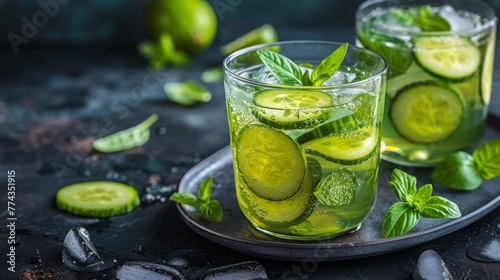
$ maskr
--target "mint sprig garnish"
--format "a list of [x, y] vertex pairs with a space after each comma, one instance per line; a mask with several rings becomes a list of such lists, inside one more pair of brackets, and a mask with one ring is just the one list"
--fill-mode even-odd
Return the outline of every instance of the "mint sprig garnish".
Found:
[[212, 177], [208, 177], [201, 183], [196, 197], [190, 193], [181, 193], [177, 192], [172, 194], [169, 199], [178, 203], [185, 204], [195, 207], [198, 210], [200, 217], [206, 220], [211, 221], [221, 222], [223, 218], [223, 212], [220, 203], [216, 200], [211, 198], [213, 181]]
[[438, 14], [433, 13], [431, 6], [427, 5], [423, 5], [423, 6], [407, 9], [406, 10], [402, 9], [394, 8], [390, 10], [391, 15], [396, 19], [401, 26], [409, 27], [414, 26], [419, 27], [421, 31], [432, 32], [450, 31], [451, 29], [450, 23]]
[[421, 217], [430, 218], [439, 218], [443, 219], [456, 218], [460, 217], [461, 213], [459, 207], [453, 202], [441, 196], [432, 196], [433, 188], [431, 184], [427, 184], [417, 189], [416, 185], [417, 183], [416, 177], [410, 175], [399, 169], [394, 169], [391, 175], [391, 179], [389, 186], [400, 200], [389, 208], [385, 215], [382, 225], [382, 234], [383, 238], [388, 238], [403, 235], [407, 233], [417, 224]]
[[348, 43], [344, 43], [323, 60], [320, 64], [315, 67], [312, 71], [313, 72], [307, 71], [302, 72], [301, 68], [294, 62], [285, 56], [270, 50], [263, 49], [257, 50], [257, 53], [263, 63], [276, 78], [283, 84], [293, 86], [320, 86], [333, 75], [339, 68], [346, 55], [348, 47]]
[[442, 160], [431, 174], [431, 179], [435, 182], [445, 187], [461, 190], [475, 190], [482, 184], [483, 180], [490, 180], [500, 176], [500, 139], [496, 139], [484, 143], [477, 148], [471, 155], [462, 151], [454, 153]]

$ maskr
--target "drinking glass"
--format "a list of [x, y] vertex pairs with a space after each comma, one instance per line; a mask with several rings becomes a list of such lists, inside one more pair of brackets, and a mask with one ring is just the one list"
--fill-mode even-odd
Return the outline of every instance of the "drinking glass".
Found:
[[365, 47], [382, 55], [388, 61], [387, 87], [382, 135], [382, 158], [398, 164], [412, 166], [434, 166], [451, 153], [462, 150], [470, 153], [481, 139], [485, 131], [487, 112], [490, 99], [495, 48], [496, 18], [494, 10], [483, 1], [471, 0], [398, 0], [369, 0], [360, 5], [356, 13], [356, 42], [358, 46]]
[[281, 238], [296, 240], [316, 240], [336, 236], [357, 230], [370, 212], [376, 200], [380, 147], [380, 140], [386, 76], [386, 64], [382, 57], [368, 50], [350, 46], [339, 70], [320, 86], [293, 86], [281, 84], [264, 65], [255, 51], [262, 49], [272, 50], [285, 56], [301, 66], [302, 73], [308, 72], [342, 44], [331, 42], [309, 41], [288, 41], [272, 44], [255, 46], [240, 50], [228, 56], [223, 63], [225, 75], [224, 82], [237, 197], [241, 211], [254, 227], [262, 232]]

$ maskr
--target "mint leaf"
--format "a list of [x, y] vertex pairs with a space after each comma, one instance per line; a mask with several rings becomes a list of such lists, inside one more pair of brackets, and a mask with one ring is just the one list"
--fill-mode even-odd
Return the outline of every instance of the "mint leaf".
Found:
[[[481, 185], [482, 181], [481, 175], [478, 171], [472, 156], [464, 152], [460, 151], [452, 154], [441, 161], [431, 174], [431, 179], [440, 185], [454, 189], [463, 190], [472, 190], [476, 189]], [[481, 152], [476, 153], [477, 161], [482, 162], [483, 160], [492, 161], [488, 156], [484, 157], [485, 153]]]
[[169, 199], [178, 203], [185, 204], [198, 208], [200, 204], [196, 196], [193, 195], [189, 193], [180, 193], [176, 192], [178, 193], [173, 193], [169, 198]]
[[407, 196], [413, 195], [416, 191], [416, 178], [410, 175], [399, 169], [394, 169], [391, 175], [391, 180], [389, 186], [401, 201], [407, 202]]
[[92, 147], [96, 150], [103, 153], [111, 153], [130, 149], [141, 146], [149, 140], [150, 136], [150, 128], [158, 119], [158, 114], [152, 114], [149, 118], [138, 124], [132, 127], [115, 133], [99, 139], [94, 140], [92, 143]]
[[417, 26], [423, 31], [429, 32], [433, 32], [450, 31], [451, 27], [449, 23], [443, 18], [437, 14], [433, 14], [432, 9], [429, 5], [425, 5], [418, 9], [419, 14], [413, 18], [413, 23]]
[[286, 85], [297, 86], [302, 85], [302, 73], [300, 67], [288, 58], [282, 55], [275, 52], [263, 49], [257, 50], [258, 55], [264, 64], [275, 77], [281, 82]]
[[221, 222], [223, 218], [223, 213], [222, 208], [219, 202], [214, 199], [210, 199], [212, 192], [212, 187], [213, 181], [212, 177], [208, 177], [201, 183], [198, 192], [198, 197], [197, 197], [190, 193], [180, 193], [178, 192], [171, 195], [169, 199], [178, 203], [190, 205], [198, 209], [199, 216], [205, 220], [212, 221]]
[[220, 203], [216, 200], [210, 200], [209, 202], [204, 204], [200, 205], [199, 212], [200, 216], [205, 219], [211, 221], [221, 222], [223, 218], [223, 212]]
[[324, 177], [319, 183], [314, 192], [314, 194], [320, 203], [325, 204], [331, 206], [339, 206], [346, 205], [350, 204], [355, 195], [356, 186], [357, 184], [354, 172], [348, 168], [342, 168], [332, 172], [330, 176]]
[[432, 196], [427, 202], [422, 212], [421, 213], [423, 217], [430, 218], [456, 218], [461, 217], [461, 212], [458, 206], [453, 202], [445, 198], [438, 196]]
[[[413, 51], [401, 40], [396, 38], [384, 36], [373, 31], [370, 29], [357, 32], [357, 38], [363, 46], [379, 54], [385, 58], [389, 66], [388, 71], [388, 78], [390, 78], [405, 73], [410, 66], [413, 60]], [[397, 49], [393, 48], [398, 45]]]
[[427, 184], [423, 186], [419, 188], [418, 188], [417, 192], [413, 195], [412, 200], [413, 198], [413, 206], [419, 210], [421, 212], [424, 207], [425, 206], [432, 195], [433, 188], [431, 184]]
[[169, 100], [173, 102], [181, 105], [188, 106], [203, 102], [207, 102], [211, 100], [212, 95], [210, 91], [205, 87], [201, 84], [195, 81], [186, 81], [184, 82], [178, 82], [168, 83], [164, 85], [164, 91]]
[[391, 206], [385, 215], [382, 226], [382, 234], [383, 238], [388, 238], [406, 234], [409, 231], [417, 224], [420, 218], [420, 213], [416, 210], [411, 207], [408, 203], [404, 202], [398, 202]]
[[311, 80], [313, 81], [313, 85], [320, 85], [327, 80], [338, 70], [342, 63], [344, 59], [348, 49], [348, 43], [344, 43], [328, 56], [324, 59], [322, 61], [319, 65], [315, 67], [311, 75]]
[[389, 208], [385, 215], [382, 226], [382, 234], [384, 238], [396, 236], [405, 234], [413, 228], [418, 222], [421, 216], [429, 218], [456, 218], [461, 216], [459, 208], [456, 204], [440, 196], [432, 196], [433, 187], [429, 183], [416, 190], [416, 178], [398, 169], [394, 169], [391, 178], [390, 186], [401, 201], [396, 203]]
[[213, 181], [212, 177], [207, 177], [201, 184], [198, 190], [198, 199], [203, 203], [207, 203], [211, 200], [210, 199], [212, 192], [212, 187]]
[[500, 139], [496, 139], [487, 142], [481, 145], [473, 152], [472, 157], [473, 162], [475, 163], [478, 171], [481, 177], [486, 180], [489, 180], [494, 178], [500, 176]]
[[313, 85], [312, 79], [311, 81], [310, 71], [306, 71], [303, 73], [302, 80], [302, 85], [307, 86], [309, 86]]
[[424, 5], [419, 7], [407, 9], [406, 10], [400, 9], [395, 8], [390, 10], [391, 16], [397, 20], [399, 25], [406, 27], [410, 27], [414, 26], [418, 27], [422, 31], [431, 32], [446, 31], [450, 31], [451, 27], [448, 21], [447, 21], [438, 14], [432, 12], [432, 6]]

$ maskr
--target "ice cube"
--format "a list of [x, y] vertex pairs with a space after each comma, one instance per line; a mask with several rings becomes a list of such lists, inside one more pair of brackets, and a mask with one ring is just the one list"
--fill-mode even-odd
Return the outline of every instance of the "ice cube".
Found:
[[185, 279], [184, 275], [180, 271], [175, 268], [168, 266], [155, 263], [146, 262], [138, 261], [131, 261], [126, 263], [120, 267], [116, 271], [116, 278], [120, 280], [181, 280]]
[[461, 14], [460, 14], [450, 5], [444, 5], [439, 8], [439, 15], [445, 19], [450, 25], [452, 31], [456, 30], [460, 30], [469, 29], [474, 27], [474, 23], [471, 19], [466, 17]]
[[254, 71], [247, 73], [248, 77], [247, 78], [258, 81], [263, 83], [272, 84], [282, 84], [269, 70], [267, 67], [262, 67], [255, 71]]
[[207, 266], [211, 263], [212, 259], [209, 255], [203, 252], [194, 249], [182, 248], [184, 249], [179, 249], [169, 252], [165, 257], [165, 263], [170, 266], [178, 268], [203, 267]]
[[266, 271], [263, 266], [259, 263], [254, 261], [248, 261], [239, 263], [220, 267], [209, 269], [199, 280], [225, 280], [244, 279], [261, 280], [265, 280], [269, 279]]
[[342, 84], [346, 84], [350, 83], [356, 78], [356, 74], [355, 73], [351, 73], [340, 71], [336, 71], [328, 80], [324, 81], [322, 85], [325, 86]]
[[418, 260], [415, 268], [411, 277], [415, 280], [428, 280], [432, 279], [441, 280], [449, 280], [453, 279], [445, 263], [442, 259], [438, 253], [432, 250], [428, 250], [423, 252], [420, 256]]
[[467, 250], [467, 256], [477, 261], [486, 262], [500, 262], [500, 238], [493, 238], [487, 239], [482, 241], [477, 244], [470, 246]]
[[416, 32], [420, 31], [420, 28], [412, 24], [412, 21], [410, 20], [404, 22], [399, 18], [394, 15], [402, 9], [393, 8], [393, 9], [387, 11], [383, 14], [374, 17], [372, 24], [375, 26], [379, 26], [389, 30], [396, 31], [401, 31]]
[[104, 270], [116, 265], [116, 259], [114, 255], [108, 252], [99, 249], [98, 251], [90, 239], [90, 234], [84, 227], [75, 227], [68, 232], [63, 242], [62, 261], [65, 266], [73, 270], [81, 272], [94, 272]]

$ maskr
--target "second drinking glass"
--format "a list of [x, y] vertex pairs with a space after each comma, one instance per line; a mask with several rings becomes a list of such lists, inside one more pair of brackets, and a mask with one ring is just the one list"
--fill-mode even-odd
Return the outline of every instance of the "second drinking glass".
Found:
[[402, 0], [397, 2], [390, 0], [371, 0], [363, 3], [358, 9], [356, 15], [357, 44], [381, 54], [388, 62], [388, 79], [382, 138], [383, 159], [399, 164], [417, 166], [430, 166], [435, 165], [449, 154], [461, 150], [470, 152], [481, 139], [486, 127], [486, 118], [491, 91], [495, 43], [496, 21], [494, 10], [482, 1], [462, 0], [451, 1], [437, 0]]

